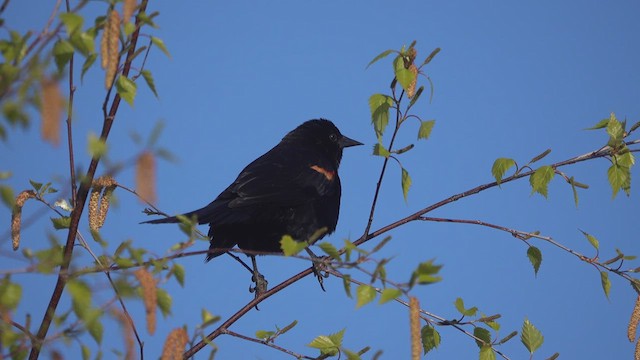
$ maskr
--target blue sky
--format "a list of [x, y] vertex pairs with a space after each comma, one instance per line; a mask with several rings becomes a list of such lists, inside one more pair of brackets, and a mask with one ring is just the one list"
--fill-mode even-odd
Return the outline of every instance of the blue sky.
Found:
[[[345, 238], [355, 239], [363, 233], [382, 160], [370, 154], [375, 140], [367, 100], [373, 93], [386, 92], [392, 75], [390, 57], [365, 70], [366, 64], [381, 51], [417, 40], [418, 58], [423, 60], [435, 46], [443, 49], [426, 69], [436, 88], [431, 105], [424, 99], [415, 109], [423, 119], [437, 119], [432, 136], [400, 159], [414, 180], [406, 204], [402, 197], [399, 169], [393, 163], [385, 179], [373, 230], [445, 198], [492, 180], [490, 168], [497, 157], [512, 157], [522, 164], [549, 147], [554, 151], [543, 161], [544, 165], [595, 150], [607, 141], [603, 132], [583, 131], [612, 112], [632, 123], [640, 120], [640, 24], [637, 20], [640, 4], [635, 1], [593, 1], [484, 2], [382, 1], [354, 2], [283, 1], [273, 2], [151, 2], [150, 8], [160, 12], [153, 35], [163, 38], [172, 55], [170, 59], [157, 50], [151, 53], [146, 67], [154, 74], [159, 100], [141, 84], [134, 107], [121, 106], [110, 139], [110, 161], [130, 160], [142, 148], [131, 141], [131, 132], [147, 134], [159, 120], [166, 124], [158, 144], [171, 150], [179, 162], [158, 162], [158, 207], [171, 214], [204, 206], [229, 184], [246, 164], [276, 144], [284, 134], [307, 119], [322, 117], [333, 120], [343, 133], [367, 145], [346, 150], [340, 171], [343, 187], [341, 215], [337, 231], [326, 239], [339, 247]], [[380, 256], [394, 256], [387, 277], [405, 282], [418, 262], [433, 259], [442, 265], [442, 283], [414, 289], [424, 309], [449, 319], [459, 317], [452, 303], [458, 296], [487, 314], [501, 313], [499, 337], [519, 329], [527, 317], [546, 337], [537, 359], [559, 352], [562, 358], [632, 358], [634, 346], [626, 338], [626, 327], [636, 296], [629, 285], [613, 274], [610, 300], [603, 295], [597, 270], [544, 242], [534, 242], [543, 252], [542, 268], [536, 277], [525, 255], [526, 246], [507, 234], [475, 226], [421, 222], [408, 224], [389, 233], [393, 238]], [[606, 177], [606, 159], [564, 169], [591, 189], [580, 191], [580, 207], [574, 205], [570, 187], [557, 176], [549, 187], [549, 200], [531, 193], [526, 179], [458, 201], [431, 214], [437, 217], [481, 220], [525, 231], [538, 230], [567, 246], [590, 256], [594, 254], [578, 228], [600, 239], [602, 260], [615, 256], [616, 247], [629, 254], [639, 254], [637, 170], [633, 170], [632, 195], [613, 198]], [[230, 329], [246, 335], [299, 321], [298, 326], [275, 343], [310, 356], [316, 351], [304, 346], [316, 336], [346, 329], [344, 346], [355, 351], [367, 345], [384, 351], [383, 358], [408, 358], [408, 310], [397, 304], [371, 305], [355, 310], [355, 301], [345, 296], [340, 279], [328, 278], [324, 294], [310, 277], [269, 299]], [[144, 332], [144, 310], [138, 302], [128, 304], [142, 330], [146, 357], [158, 357], [167, 332], [186, 323], [190, 334], [199, 322], [202, 307], [225, 319], [251, 299], [248, 274], [227, 256], [205, 264], [199, 256], [180, 260], [188, 272], [184, 289], [171, 281], [162, 286], [174, 296], [173, 316], [159, 321], [159, 329], [153, 337]], [[28, 131], [15, 131], [1, 147], [1, 169], [14, 172], [8, 183], [17, 190], [29, 187], [28, 180], [53, 179], [62, 190], [68, 172], [64, 147], [53, 148], [40, 142], [37, 121]], [[124, 192], [118, 192], [118, 206], [111, 210], [102, 234], [115, 245], [127, 239], [159, 256], [184, 237], [175, 226], [144, 226], [143, 205]], [[90, 71], [76, 94], [75, 125], [77, 165], [87, 168], [86, 133], [100, 132], [103, 72], [97, 68]], [[56, 278], [21, 275], [25, 298], [16, 318], [32, 313], [34, 324], [40, 319]], [[38, 30], [53, 8], [38, 1], [13, 1], [5, 13], [8, 27]], [[266, 347], [223, 336], [215, 340], [219, 358], [282, 359], [285, 355]], [[428, 356], [435, 359], [476, 358], [478, 349], [472, 340], [451, 328], [441, 327], [442, 345]], [[266, 257], [259, 259], [262, 270], [273, 286], [309, 265], [301, 260]], [[47, 216], [23, 232], [23, 247], [38, 249], [47, 241]], [[8, 235], [1, 242], [2, 269], [22, 264], [11, 253]], [[528, 355], [516, 338], [499, 349], [514, 360]], [[104, 355], [110, 357], [109, 349], [121, 347], [120, 329], [108, 327]], [[407, 124], [397, 141], [400, 146], [415, 142], [416, 124]], [[134, 187], [134, 172], [128, 168], [116, 180]], [[0, 226], [9, 229], [9, 210], [1, 208]], [[109, 300], [109, 289], [95, 293], [96, 300]], [[25, 216], [36, 213], [39, 205], [27, 203]], [[78, 354], [77, 347], [56, 346], [67, 354]], [[77, 260], [78, 267], [91, 261], [86, 253]], [[102, 2], [89, 5], [91, 11], [104, 11]], [[82, 230], [88, 235], [86, 220]]]

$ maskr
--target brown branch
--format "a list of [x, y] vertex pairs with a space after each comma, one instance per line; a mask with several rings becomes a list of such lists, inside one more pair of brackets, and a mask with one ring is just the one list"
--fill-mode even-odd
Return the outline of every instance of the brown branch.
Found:
[[299, 354], [268, 341], [250, 337], [225, 329], [222, 332], [222, 333], [248, 341], [264, 345], [280, 351], [287, 354], [292, 356], [298, 359], [310, 359], [312, 360], [317, 358], [311, 357], [305, 355]]
[[[75, 240], [77, 235], [79, 222], [87, 200], [88, 194], [100, 160], [99, 156], [92, 159], [86, 174], [83, 179], [79, 188], [74, 208], [71, 215], [71, 221], [66, 242], [63, 253], [63, 261], [58, 274], [58, 279], [46, 310], [31, 351], [29, 357], [30, 360], [34, 360], [38, 358], [45, 338], [47, 334], [67, 281], [67, 274], [71, 261]], [[106, 141], [112, 126], [120, 104], [121, 99], [119, 95], [116, 95], [113, 100], [109, 115], [105, 117], [101, 134], [101, 140]], [[136, 29], [131, 37], [131, 44], [122, 73], [123, 76], [127, 76], [130, 70], [140, 30], [140, 18], [136, 17]], [[139, 12], [145, 12], [148, 0], [142, 0], [140, 7]]]

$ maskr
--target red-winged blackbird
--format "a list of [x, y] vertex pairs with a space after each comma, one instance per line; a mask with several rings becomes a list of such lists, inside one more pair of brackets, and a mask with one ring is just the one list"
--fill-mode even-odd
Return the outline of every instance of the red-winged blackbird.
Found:
[[[203, 208], [183, 214], [187, 217], [196, 217], [199, 224], [209, 224], [210, 251], [207, 255], [207, 262], [237, 245], [240, 249], [254, 251], [281, 252], [280, 241], [283, 235], [289, 235], [297, 241], [305, 241], [321, 229], [327, 228], [321, 237], [334, 231], [338, 220], [341, 191], [341, 183], [337, 172], [342, 156], [343, 148], [363, 144], [343, 135], [330, 120], [316, 119], [305, 122], [286, 135], [280, 143], [245, 167], [234, 182], [213, 201]], [[144, 222], [154, 224], [179, 222], [176, 216]]]

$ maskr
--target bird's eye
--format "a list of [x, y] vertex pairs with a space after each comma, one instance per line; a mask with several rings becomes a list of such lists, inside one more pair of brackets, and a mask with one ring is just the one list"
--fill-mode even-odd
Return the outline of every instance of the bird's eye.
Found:
[[329, 135], [329, 139], [333, 142], [336, 142], [338, 140], [338, 136], [334, 133], [333, 133]]

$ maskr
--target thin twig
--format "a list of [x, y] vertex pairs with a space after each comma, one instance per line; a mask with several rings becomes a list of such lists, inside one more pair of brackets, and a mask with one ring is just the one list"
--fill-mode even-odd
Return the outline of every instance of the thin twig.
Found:
[[248, 341], [264, 345], [280, 351], [287, 354], [292, 356], [298, 359], [308, 359], [312, 360], [317, 358], [304, 355], [296, 353], [292, 351], [279, 346], [271, 342], [243, 335], [227, 329], [222, 330], [222, 334], [226, 334], [235, 337]]

